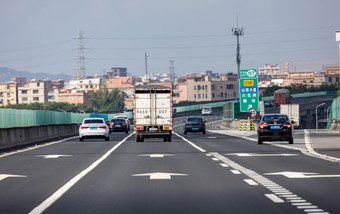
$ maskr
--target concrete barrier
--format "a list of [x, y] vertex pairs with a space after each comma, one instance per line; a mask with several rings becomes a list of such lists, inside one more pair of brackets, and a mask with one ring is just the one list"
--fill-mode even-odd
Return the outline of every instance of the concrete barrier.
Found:
[[330, 127], [330, 130], [334, 130], [340, 132], [340, 120], [333, 120]]
[[30, 144], [41, 141], [48, 140], [56, 138], [71, 136], [78, 134], [78, 124], [53, 124], [49, 125], [32, 126], [26, 127], [20, 127], [0, 128], [0, 149], [4, 149]]

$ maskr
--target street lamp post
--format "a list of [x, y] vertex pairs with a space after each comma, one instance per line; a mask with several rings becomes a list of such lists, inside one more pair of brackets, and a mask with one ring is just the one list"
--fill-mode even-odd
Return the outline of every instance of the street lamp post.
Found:
[[318, 107], [323, 106], [321, 105], [325, 105], [325, 103], [322, 103], [318, 105], [315, 110], [316, 120], [316, 130], [318, 130], [318, 116], [317, 111]]

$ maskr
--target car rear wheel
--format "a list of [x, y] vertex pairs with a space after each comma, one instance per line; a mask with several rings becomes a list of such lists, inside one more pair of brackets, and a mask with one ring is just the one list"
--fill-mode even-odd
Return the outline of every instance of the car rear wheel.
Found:
[[289, 144], [293, 144], [293, 139], [291, 139], [287, 142], [289, 142]]
[[206, 134], [206, 131], [204, 129], [203, 134]]
[[105, 141], [109, 141], [109, 137], [105, 137]]
[[263, 142], [263, 140], [262, 139], [258, 139], [258, 144], [262, 144]]
[[85, 138], [81, 137], [80, 136], [79, 141], [84, 141], [84, 139]]

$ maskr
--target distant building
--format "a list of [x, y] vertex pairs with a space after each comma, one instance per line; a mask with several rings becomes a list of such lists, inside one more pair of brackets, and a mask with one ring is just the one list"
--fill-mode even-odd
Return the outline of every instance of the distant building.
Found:
[[48, 91], [52, 86], [52, 82], [50, 81], [31, 80], [26, 85], [22, 87], [18, 87], [18, 102], [19, 104], [28, 103], [26, 104], [38, 102], [40, 103], [44, 103], [48, 102]]
[[26, 83], [27, 80], [26, 77], [14, 77], [10, 80], [17, 84], [18, 87], [23, 87]]
[[16, 83], [0, 83], [0, 106], [5, 106], [9, 104], [16, 104], [18, 103], [17, 94], [17, 87]]
[[[228, 73], [230, 74], [221, 74], [216, 78], [212, 78], [207, 75], [194, 75], [185, 77], [180, 79], [179, 83], [175, 84], [176, 87], [174, 91], [174, 99], [179, 102], [180, 101], [184, 101], [185, 97], [178, 98], [181, 96], [180, 93], [183, 92], [187, 94], [187, 101], [195, 101], [199, 102], [208, 101], [214, 101], [236, 99], [238, 98], [238, 79], [236, 74]], [[187, 84], [187, 88], [186, 90], [183, 83]]]
[[65, 86], [66, 89], [75, 89], [79, 90], [86, 91], [90, 90], [95, 91], [101, 90], [103, 87], [103, 82], [101, 78], [90, 78], [86, 79], [82, 79], [70, 80]]
[[113, 68], [111, 68], [111, 72], [109, 72], [107, 73], [109, 77], [110, 78], [125, 77], [127, 77], [127, 68], [115, 67]]
[[73, 104], [89, 104], [89, 96], [92, 91], [86, 91], [71, 89], [63, 89], [65, 90], [61, 90], [58, 94], [58, 98], [59, 102], [61, 102]]

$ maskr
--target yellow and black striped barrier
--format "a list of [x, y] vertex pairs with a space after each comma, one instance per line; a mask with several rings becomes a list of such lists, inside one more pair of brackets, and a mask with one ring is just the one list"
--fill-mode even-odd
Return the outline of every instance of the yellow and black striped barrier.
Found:
[[258, 130], [257, 129], [255, 125], [255, 122], [240, 122], [239, 129], [239, 130], [244, 131]]

